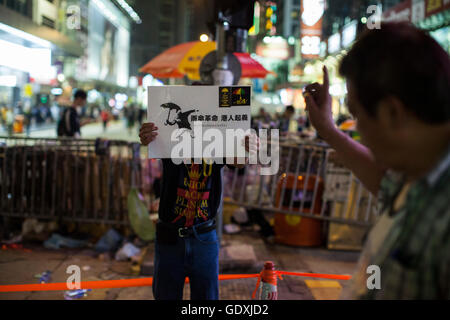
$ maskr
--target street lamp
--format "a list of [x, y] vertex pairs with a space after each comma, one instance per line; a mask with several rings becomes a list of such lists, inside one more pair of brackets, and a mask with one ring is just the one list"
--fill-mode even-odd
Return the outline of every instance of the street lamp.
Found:
[[202, 42], [206, 42], [210, 39], [209, 38], [207, 34], [201, 34], [200, 37], [200, 41]]

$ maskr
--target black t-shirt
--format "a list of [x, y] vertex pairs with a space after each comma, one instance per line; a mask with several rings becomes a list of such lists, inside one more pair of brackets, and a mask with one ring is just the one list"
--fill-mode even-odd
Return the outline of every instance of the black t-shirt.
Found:
[[62, 122], [63, 129], [60, 135], [65, 136], [73, 137], [76, 133], [80, 134], [80, 125], [78, 113], [74, 107], [69, 107], [64, 110], [61, 120]]
[[207, 164], [204, 162], [201, 164], [184, 164], [177, 165], [173, 163], [171, 159], [163, 159], [163, 176], [161, 182], [161, 193], [159, 211], [159, 219], [164, 222], [169, 223], [173, 223], [177, 226], [182, 226], [187, 227], [213, 219], [216, 215], [222, 201], [222, 185], [223, 169], [224, 165], [218, 164]]

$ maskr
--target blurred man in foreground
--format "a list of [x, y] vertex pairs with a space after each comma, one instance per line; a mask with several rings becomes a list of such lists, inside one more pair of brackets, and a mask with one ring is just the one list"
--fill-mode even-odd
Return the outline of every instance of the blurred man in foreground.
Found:
[[[356, 43], [341, 63], [340, 72], [347, 80], [349, 110], [357, 121], [357, 127], [364, 145], [357, 143], [336, 128], [331, 113], [328, 72], [325, 66], [323, 84], [314, 83], [305, 88], [305, 98], [310, 119], [317, 131], [336, 151], [345, 163], [374, 195], [380, 193], [382, 201], [381, 216], [368, 235], [357, 269], [349, 289], [343, 293], [343, 298], [358, 299], [450, 299], [450, 62], [448, 54], [426, 33], [407, 24], [383, 24], [381, 29], [367, 31]], [[369, 268], [372, 264], [381, 270], [379, 288], [369, 289]]]

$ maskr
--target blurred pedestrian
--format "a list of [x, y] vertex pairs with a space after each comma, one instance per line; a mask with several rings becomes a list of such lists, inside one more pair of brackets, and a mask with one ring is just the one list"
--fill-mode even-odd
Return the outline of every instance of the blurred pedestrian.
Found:
[[106, 132], [108, 122], [110, 117], [109, 112], [105, 109], [104, 108], [101, 112], [101, 117], [103, 124], [103, 132]]
[[60, 108], [57, 104], [56, 102], [53, 102], [51, 109], [50, 107], [51, 121], [53, 122], [57, 122], [59, 120]]
[[24, 118], [26, 131], [26, 135], [29, 136], [30, 136], [30, 131], [32, 120], [32, 115], [31, 104], [26, 102], [24, 108]]
[[272, 120], [270, 113], [268, 113], [262, 106], [259, 111], [259, 113], [256, 117], [257, 119], [261, 121], [265, 124], [269, 124]]
[[295, 110], [293, 106], [292, 105], [288, 105], [290, 106], [287, 106], [284, 112], [279, 119], [279, 125], [278, 127], [280, 131], [280, 134], [286, 134], [289, 130], [290, 125], [291, 121], [295, 114]]
[[306, 115], [301, 113], [297, 119], [297, 131], [301, 133], [302, 132], [306, 129], [307, 129], [307, 121], [308, 119]]
[[78, 113], [78, 109], [82, 108], [86, 103], [87, 99], [87, 93], [83, 90], [79, 89], [75, 92], [72, 105], [64, 110], [57, 126], [57, 133], [58, 137], [72, 137], [79, 138], [81, 135], [80, 127], [92, 121], [87, 120], [80, 123], [80, 117]]
[[[380, 194], [382, 201], [382, 214], [368, 235], [351, 285], [344, 291], [343, 298], [360, 299], [450, 299], [450, 84], [450, 60], [448, 55], [438, 43], [424, 31], [403, 23], [384, 23], [381, 28], [366, 31], [342, 60], [339, 71], [347, 80], [349, 110], [357, 121], [357, 129], [364, 145], [358, 143], [336, 128], [332, 117], [328, 73], [325, 66], [323, 84], [314, 83], [306, 88], [305, 98], [311, 122], [320, 134], [337, 152], [344, 163], [374, 195]], [[377, 288], [371, 290], [367, 287], [369, 282]], [[368, 266], [376, 266], [375, 271], [369, 271]]]
[[13, 134], [14, 116], [14, 114], [12, 108], [6, 108], [5, 117], [6, 126], [7, 130], [8, 136], [12, 136]]
[[139, 126], [141, 126], [143, 122], [145, 116], [146, 110], [140, 107], [139, 106], [138, 116], [138, 120]]
[[127, 125], [128, 131], [131, 136], [132, 133], [132, 129], [134, 128], [136, 117], [136, 111], [134, 107], [134, 105], [130, 105], [130, 106], [127, 111], [126, 115], [127, 119]]
[[3, 104], [0, 108], [0, 122], [2, 126], [3, 126], [5, 130], [6, 128], [6, 112], [7, 110], [6, 105]]
[[22, 115], [24, 111], [23, 106], [23, 105], [22, 101], [18, 101], [16, 106], [16, 110], [15, 113], [19, 115]]
[[336, 125], [339, 127], [341, 124], [350, 119], [350, 117], [346, 115], [342, 114], [341, 113], [338, 117], [338, 119], [336, 121]]

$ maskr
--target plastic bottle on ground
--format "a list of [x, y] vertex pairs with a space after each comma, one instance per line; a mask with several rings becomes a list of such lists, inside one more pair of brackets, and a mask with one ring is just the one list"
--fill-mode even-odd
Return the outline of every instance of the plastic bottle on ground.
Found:
[[261, 283], [260, 300], [277, 300], [277, 274], [273, 262], [269, 261], [265, 262], [263, 271], [261, 273]]

